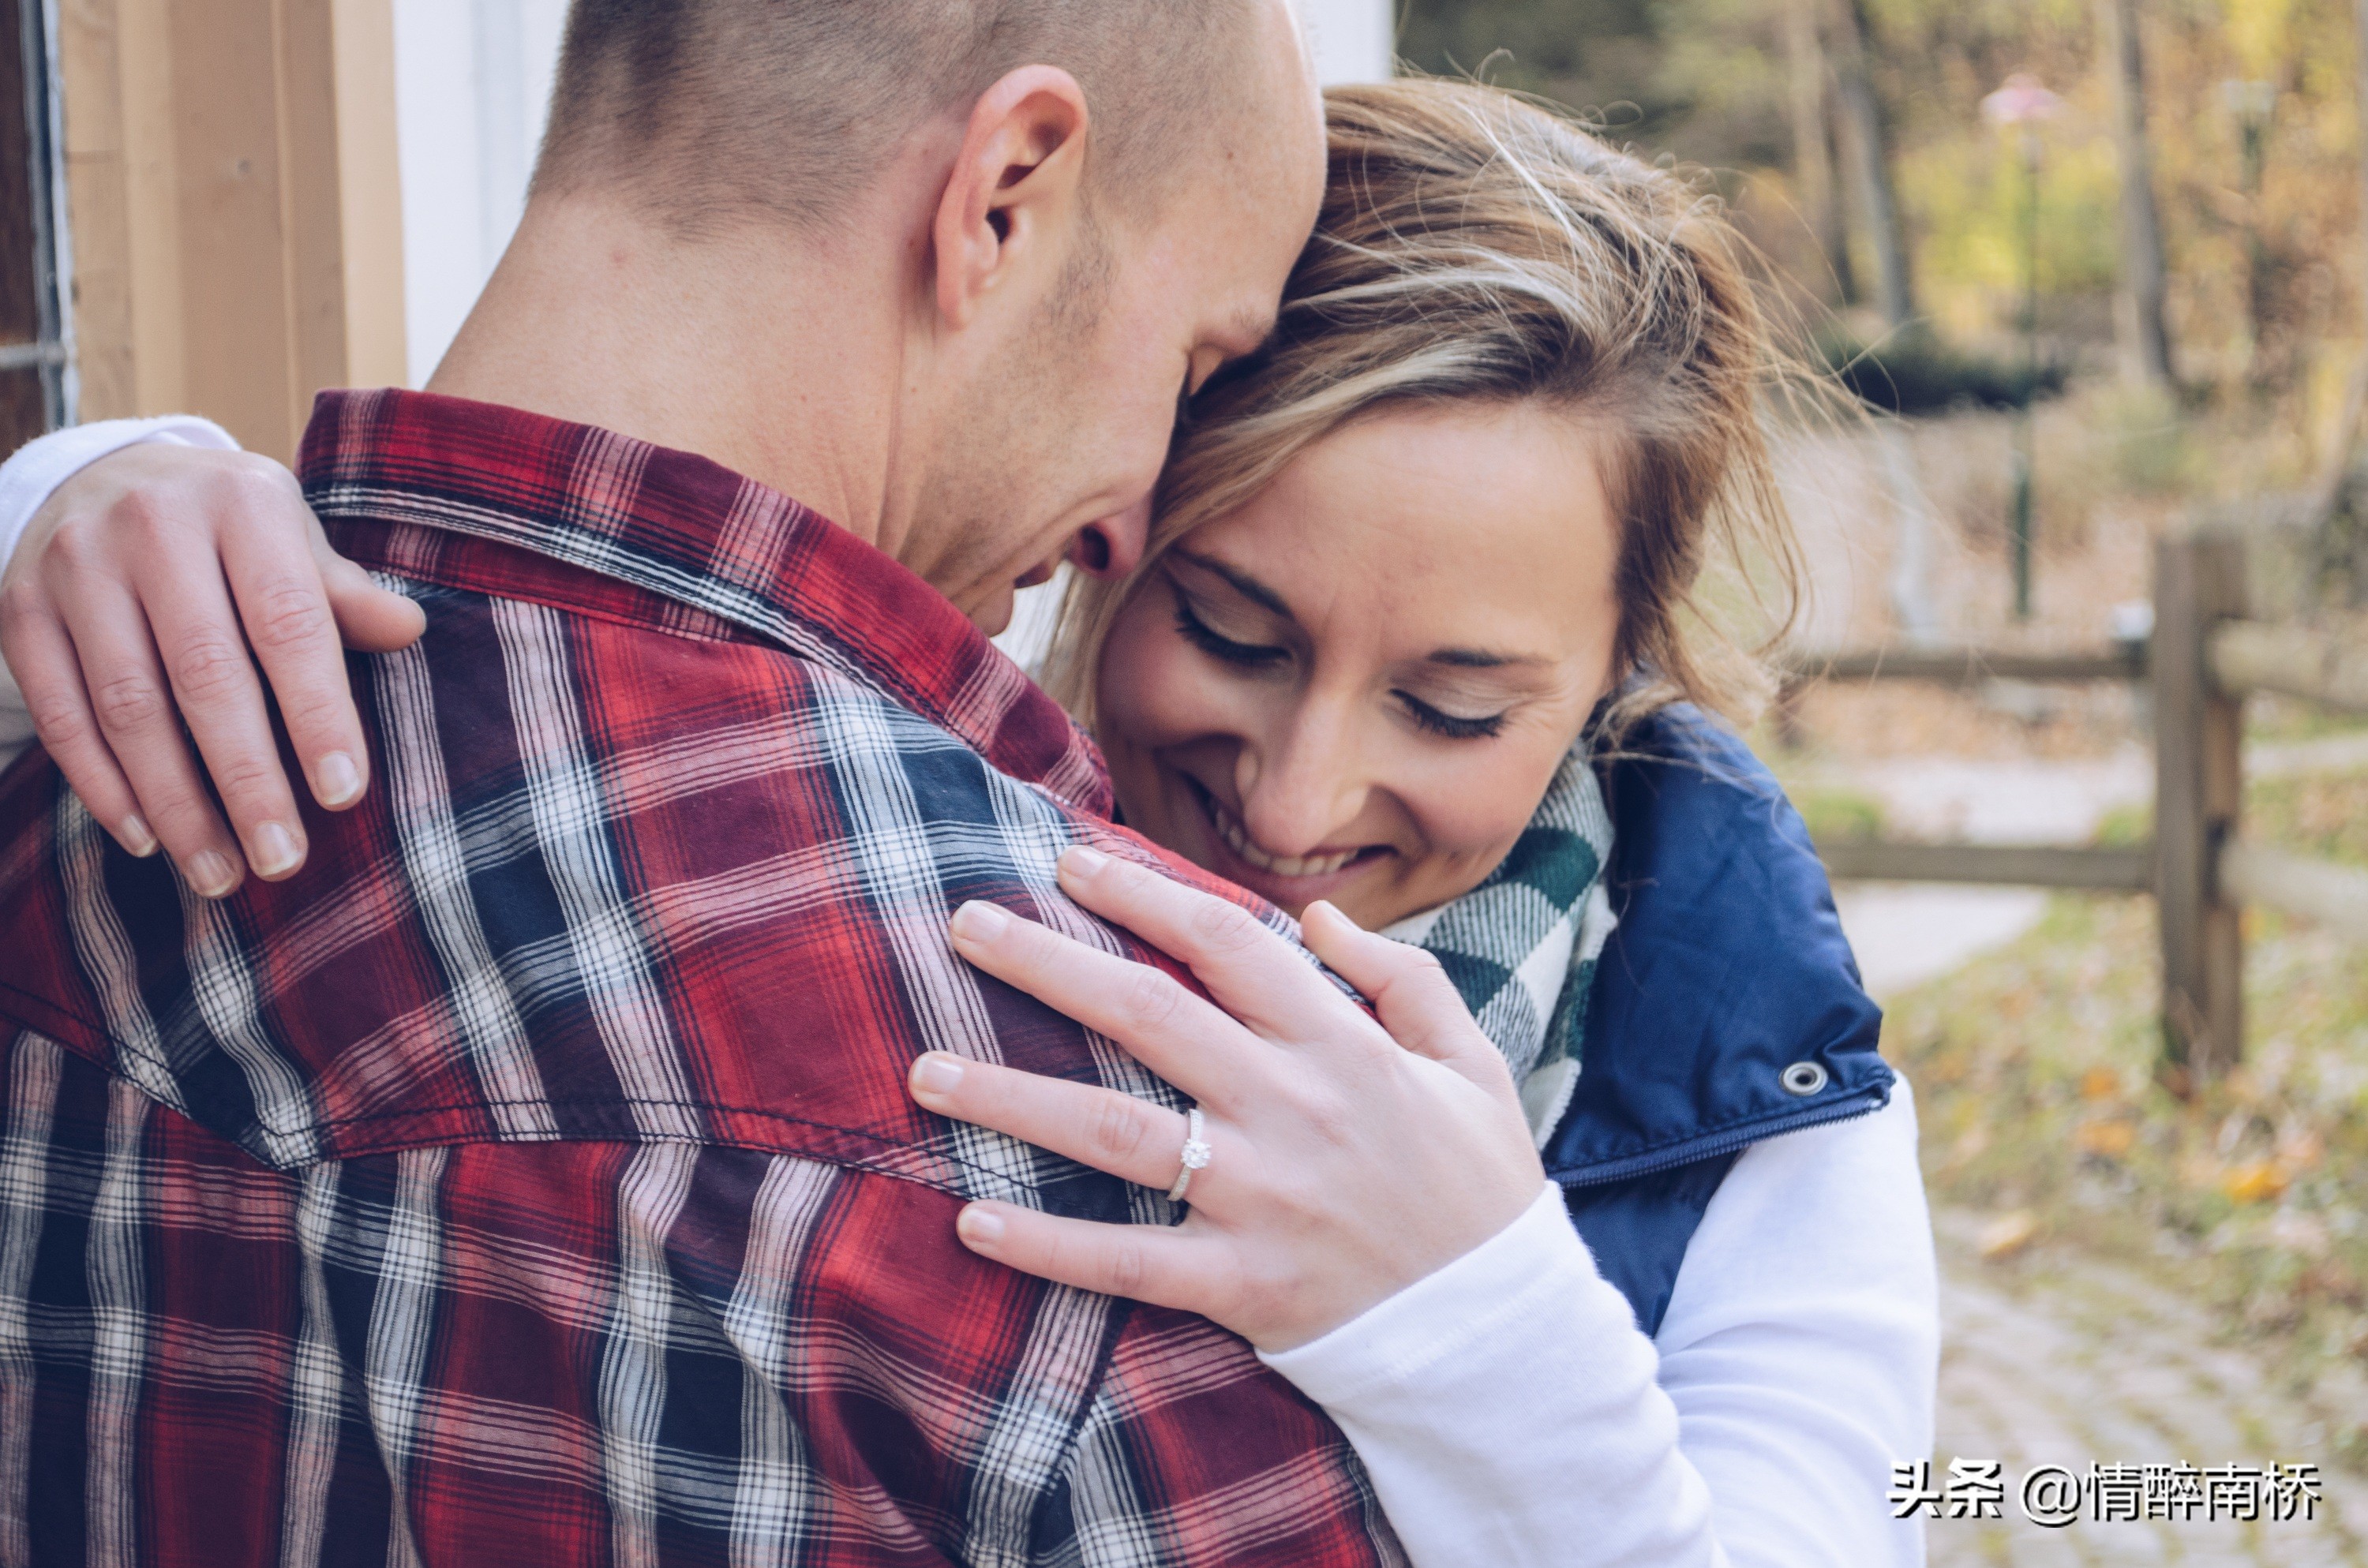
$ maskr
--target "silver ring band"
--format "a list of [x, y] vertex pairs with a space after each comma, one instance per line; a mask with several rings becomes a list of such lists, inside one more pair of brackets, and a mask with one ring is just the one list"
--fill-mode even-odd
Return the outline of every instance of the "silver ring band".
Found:
[[1167, 1195], [1169, 1200], [1179, 1202], [1185, 1199], [1194, 1174], [1209, 1165], [1212, 1155], [1211, 1146], [1202, 1139], [1204, 1125], [1202, 1113], [1197, 1107], [1187, 1111], [1187, 1135], [1180, 1154], [1181, 1169]]

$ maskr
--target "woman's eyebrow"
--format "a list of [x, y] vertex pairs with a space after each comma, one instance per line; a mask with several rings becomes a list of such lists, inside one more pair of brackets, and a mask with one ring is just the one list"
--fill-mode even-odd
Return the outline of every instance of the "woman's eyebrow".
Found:
[[1450, 667], [1468, 669], [1488, 669], [1544, 666], [1554, 661], [1536, 655], [1507, 653], [1467, 648], [1447, 648], [1435, 651], [1427, 656], [1427, 662]]
[[1221, 578], [1245, 597], [1271, 612], [1295, 621], [1295, 617], [1284, 598], [1278, 593], [1253, 576], [1213, 558], [1179, 549], [1173, 552], [1190, 563]]

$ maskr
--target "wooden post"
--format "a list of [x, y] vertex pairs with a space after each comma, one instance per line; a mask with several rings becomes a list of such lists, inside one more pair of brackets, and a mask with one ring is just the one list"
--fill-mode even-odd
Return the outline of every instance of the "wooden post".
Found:
[[61, 16], [62, 89], [85, 417], [186, 410], [218, 418], [249, 448], [285, 459], [291, 454], [319, 388], [404, 381], [403, 290], [392, 48], [393, 0], [75, 0]]
[[2210, 675], [2206, 650], [2216, 621], [2246, 613], [2244, 563], [2240, 541], [2224, 535], [2198, 534], [2161, 540], [2157, 546], [2152, 668], [2157, 764], [2157, 879], [2163, 959], [2164, 1079], [2182, 1094], [2237, 1063], [2242, 1045], [2239, 909], [2222, 897], [2217, 872], [2221, 846], [2234, 836], [2240, 799], [2241, 700], [2223, 694]]

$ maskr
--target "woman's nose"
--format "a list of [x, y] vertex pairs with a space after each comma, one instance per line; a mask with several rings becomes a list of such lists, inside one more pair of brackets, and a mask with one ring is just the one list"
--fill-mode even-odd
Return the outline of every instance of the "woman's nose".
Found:
[[1254, 842], [1271, 854], [1299, 856], [1323, 848], [1346, 847], [1338, 839], [1361, 813], [1368, 789], [1348, 739], [1336, 725], [1301, 725], [1273, 749], [1244, 748], [1236, 784], [1243, 802], [1243, 824]]

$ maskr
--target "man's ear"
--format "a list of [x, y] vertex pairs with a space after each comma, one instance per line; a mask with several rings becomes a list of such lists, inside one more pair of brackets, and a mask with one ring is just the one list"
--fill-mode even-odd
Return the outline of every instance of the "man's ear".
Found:
[[1031, 64], [1010, 73], [990, 86], [974, 105], [933, 223], [938, 305], [947, 323], [958, 328], [969, 324], [983, 301], [1017, 269], [1059, 247], [1058, 236], [1079, 220], [1088, 117], [1084, 92], [1071, 74], [1055, 67]]

